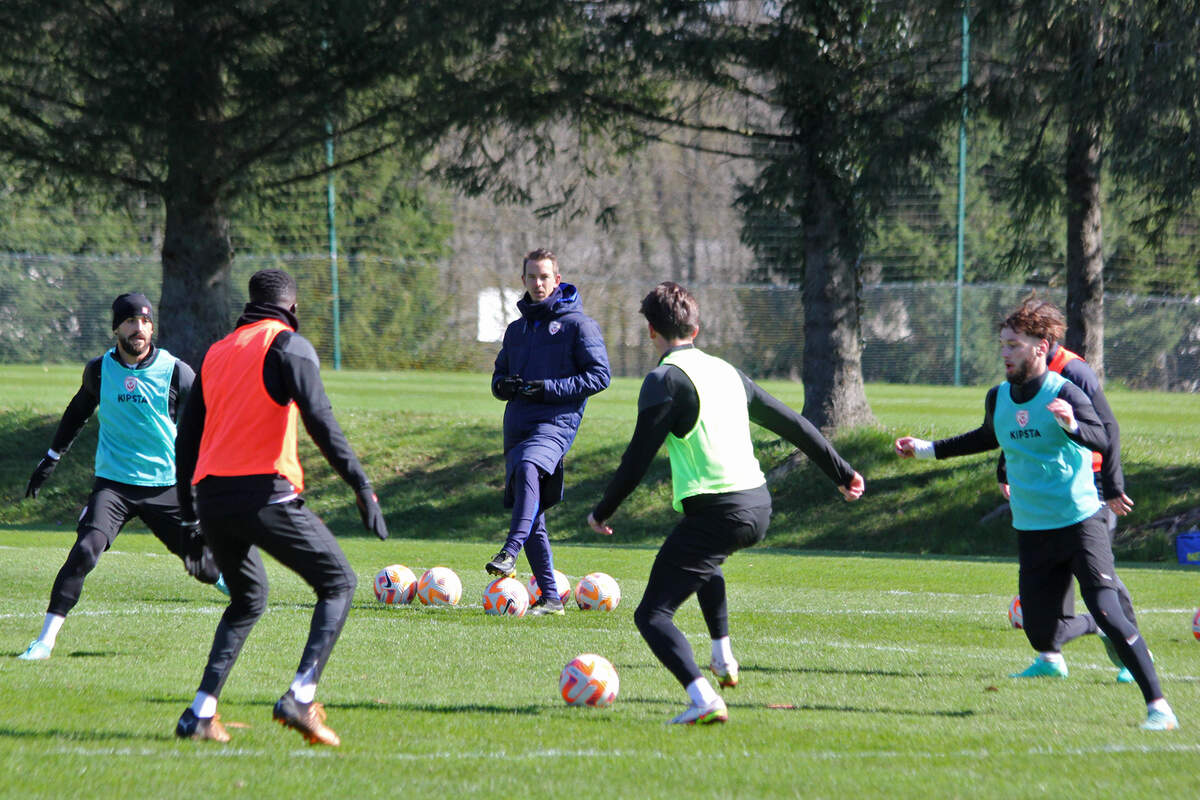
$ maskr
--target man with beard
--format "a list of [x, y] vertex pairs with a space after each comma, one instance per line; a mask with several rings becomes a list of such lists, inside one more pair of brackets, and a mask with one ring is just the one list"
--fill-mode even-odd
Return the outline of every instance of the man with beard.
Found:
[[224, 590], [221, 576], [194, 518], [183, 515], [175, 487], [175, 427], [193, 383], [194, 371], [186, 364], [152, 343], [154, 328], [152, 304], [142, 293], [125, 293], [112, 303], [112, 326], [117, 338], [116, 346], [86, 364], [80, 388], [66, 408], [49, 449], [29, 480], [25, 495], [34, 499], [93, 413], [99, 408], [99, 427], [92, 492], [79, 519], [76, 540], [54, 582], [42, 632], [19, 657], [24, 660], [48, 660], [66, 616], [79, 601], [85, 579], [128, 521], [137, 515], [172, 553], [181, 558], [190, 576]]
[[[1041, 318], [1050, 347], [1046, 355], [1047, 370], [1058, 373], [1081, 389], [1092, 404], [1106, 431], [1108, 446], [1105, 451], [1092, 453], [1092, 470], [1099, 498], [1105, 505], [1110, 536], [1115, 530], [1117, 517], [1127, 515], [1135, 505], [1125, 492], [1123, 472], [1120, 461], [1120, 428], [1101, 386], [1099, 377], [1083, 358], [1059, 344], [1066, 330], [1066, 319], [1060, 310], [1048, 301], [1031, 296], [1023, 302], [1029, 314]], [[1075, 582], [1069, 582], [1065, 590], [1061, 615], [1050, 656], [1061, 653], [1062, 646], [1080, 635], [1100, 632], [1089, 614], [1075, 615]], [[1033, 677], [1055, 676], [1067, 677], [1066, 661], [1057, 657], [1049, 662], [1032, 664]], [[1126, 617], [1137, 626], [1131, 595], [1119, 576], [1113, 573], [1114, 585]], [[1101, 634], [1109, 658], [1119, 670], [1116, 680], [1121, 683], [1133, 683], [1132, 673], [1122, 665], [1120, 658], [1110, 640]], [[997, 469], [1001, 492], [1007, 501], [1010, 497], [1004, 458], [1001, 454]], [[1052, 666], [1047, 673], [1046, 663]]]
[[559, 597], [544, 512], [563, 498], [564, 454], [570, 449], [582, 420], [587, 398], [609, 386], [610, 370], [605, 346], [598, 323], [584, 314], [577, 288], [562, 281], [555, 254], [546, 249], [535, 249], [523, 258], [522, 277], [526, 292], [517, 305], [522, 316], [507, 327], [500, 352], [496, 358], [491, 386], [494, 397], [506, 402], [503, 427], [506, 468], [504, 507], [512, 509], [509, 531], [502, 549], [484, 566], [488, 574], [513, 576], [517, 556], [524, 548], [541, 594], [529, 613], [533, 615], [562, 615], [565, 609]]
[[1148, 648], [1133, 622], [1125, 615], [1117, 592], [1113, 557], [1107, 529], [1107, 510], [1097, 495], [1091, 468], [1091, 451], [1104, 451], [1108, 444], [1104, 426], [1084, 391], [1047, 367], [1046, 355], [1054, 339], [1049, 318], [1038, 305], [1025, 304], [1007, 317], [999, 330], [1007, 381], [987, 392], [983, 424], [973, 431], [932, 442], [905, 435], [893, 444], [901, 458], [947, 458], [1001, 448], [1005, 459], [1014, 529], [1018, 532], [1019, 586], [1027, 638], [1039, 655], [1031, 667], [1011, 677], [1023, 678], [1066, 673], [1055, 664], [1054, 640], [1060, 624], [1063, 596], [1073, 575], [1078, 581], [1085, 605], [1142, 691], [1148, 712], [1142, 727], [1148, 730], [1177, 729], [1178, 721], [1164, 698]]

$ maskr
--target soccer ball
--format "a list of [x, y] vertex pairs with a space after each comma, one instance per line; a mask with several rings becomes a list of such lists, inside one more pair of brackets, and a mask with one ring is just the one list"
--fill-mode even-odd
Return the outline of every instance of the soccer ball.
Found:
[[460, 579], [454, 571], [446, 567], [438, 566], [427, 569], [418, 581], [416, 593], [422, 604], [438, 606], [447, 605], [457, 605], [461, 597], [462, 587]]
[[1192, 624], [1192, 631], [1196, 639], [1200, 640], [1200, 610], [1198, 610], [1193, 617]]
[[566, 703], [573, 706], [607, 707], [613, 703], [619, 691], [619, 680], [616, 670], [609, 661], [601, 656], [593, 654], [582, 654], [570, 661], [563, 669], [560, 676], [560, 694]]
[[606, 573], [600, 572], [593, 572], [588, 574], [581, 579], [575, 589], [575, 599], [580, 609], [589, 610], [600, 610], [611, 611], [617, 607], [621, 598], [620, 588], [616, 581]]
[[1008, 618], [1013, 628], [1019, 629], [1023, 629], [1023, 617], [1021, 605], [1020, 596], [1018, 595], [1013, 597], [1008, 609]]
[[376, 598], [382, 603], [388, 605], [408, 605], [416, 594], [417, 580], [413, 572], [406, 566], [399, 564], [394, 564], [384, 568], [377, 573], [374, 580], [374, 590]]
[[483, 608], [487, 614], [493, 615], [522, 617], [526, 612], [530, 604], [529, 595], [523, 586], [516, 580], [510, 577], [500, 577], [488, 584], [484, 590], [482, 598]]
[[[569, 578], [559, 570], [555, 569], [554, 574], [557, 591], [560, 601], [564, 603], [571, 597], [572, 589]], [[536, 576], [531, 576], [527, 584], [527, 591], [530, 603], [535, 603], [541, 596], [541, 591], [537, 581]]]

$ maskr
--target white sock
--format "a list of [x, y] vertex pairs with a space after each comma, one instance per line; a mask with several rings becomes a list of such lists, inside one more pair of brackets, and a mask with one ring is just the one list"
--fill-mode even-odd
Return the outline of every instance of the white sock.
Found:
[[58, 633], [65, 621], [65, 616], [49, 613], [47, 613], [45, 617], [42, 631], [37, 639], [50, 648], [54, 647]]
[[298, 672], [295, 677], [290, 687], [290, 689], [297, 701], [303, 704], [311, 703], [315, 697], [316, 685], [312, 677], [314, 670], [310, 669], [303, 672]]
[[713, 702], [719, 697], [706, 678], [699, 677], [686, 687], [688, 695], [693, 705], [700, 706], [705, 706]]
[[1041, 652], [1038, 656], [1040, 660], [1047, 662], [1061, 664], [1066, 662], [1061, 652]]
[[194, 714], [199, 718], [210, 718], [214, 716], [216, 711], [218, 700], [216, 697], [201, 691], [198, 691], [193, 702], [190, 707]]
[[730, 636], [726, 636], [712, 640], [712, 661], [719, 664], [729, 664], [735, 662], [732, 652]]
[[1159, 698], [1147, 704], [1148, 711], [1157, 711], [1165, 713], [1172, 713], [1169, 705], [1165, 700], [1165, 698]]

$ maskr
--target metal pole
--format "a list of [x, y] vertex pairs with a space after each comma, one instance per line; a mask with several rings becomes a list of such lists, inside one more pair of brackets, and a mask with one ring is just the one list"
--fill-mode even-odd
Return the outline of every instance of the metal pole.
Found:
[[[335, 220], [335, 203], [336, 199], [333, 170], [327, 174], [327, 218], [331, 280], [333, 357], [335, 370], [341, 370], [340, 316], [340, 300], [337, 239]], [[333, 129], [331, 122], [327, 122], [326, 157], [327, 166], [332, 168], [334, 161]]]
[[966, 173], [968, 107], [966, 91], [969, 81], [969, 0], [964, 0], [962, 18], [961, 74], [960, 88], [963, 90], [961, 116], [959, 130], [958, 177], [956, 258], [955, 307], [954, 338], [954, 386], [962, 386], [962, 326], [963, 304]]

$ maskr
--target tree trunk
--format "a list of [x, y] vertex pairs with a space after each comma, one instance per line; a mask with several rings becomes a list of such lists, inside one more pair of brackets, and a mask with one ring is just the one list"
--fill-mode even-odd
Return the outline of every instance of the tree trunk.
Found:
[[168, 195], [166, 199], [166, 224], [162, 257], [163, 280], [160, 307], [160, 344], [198, 370], [203, 356], [209, 345], [229, 332], [233, 322], [230, 279], [233, 256], [228, 221], [216, 200], [205, 201]]
[[230, 279], [233, 255], [228, 220], [221, 206], [219, 191], [224, 154], [222, 133], [224, 92], [221, 66], [210, 42], [221, 4], [174, 0], [176, 59], [169, 67], [169, 91], [163, 105], [169, 120], [167, 127], [167, 172], [163, 192], [166, 217], [162, 254], [161, 343], [198, 370], [208, 346], [229, 331], [232, 324]]
[[1065, 180], [1067, 199], [1067, 324], [1066, 347], [1084, 357], [1101, 378], [1104, 371], [1104, 319], [1101, 184], [1101, 127], [1097, 110], [1087, 99], [1095, 95], [1092, 76], [1100, 32], [1085, 23], [1071, 41], [1071, 72], [1080, 86], [1072, 95], [1077, 101], [1071, 106], [1065, 169]]
[[857, 247], [849, 240], [848, 232], [838, 223], [844, 216], [833, 200], [823, 179], [817, 175], [811, 181], [805, 198], [804, 219], [805, 259], [803, 287], [804, 329], [805, 334], [802, 376], [805, 391], [804, 416], [823, 430], [871, 424], [875, 421], [865, 395], [861, 364], [861, 284], [858, 269]]

